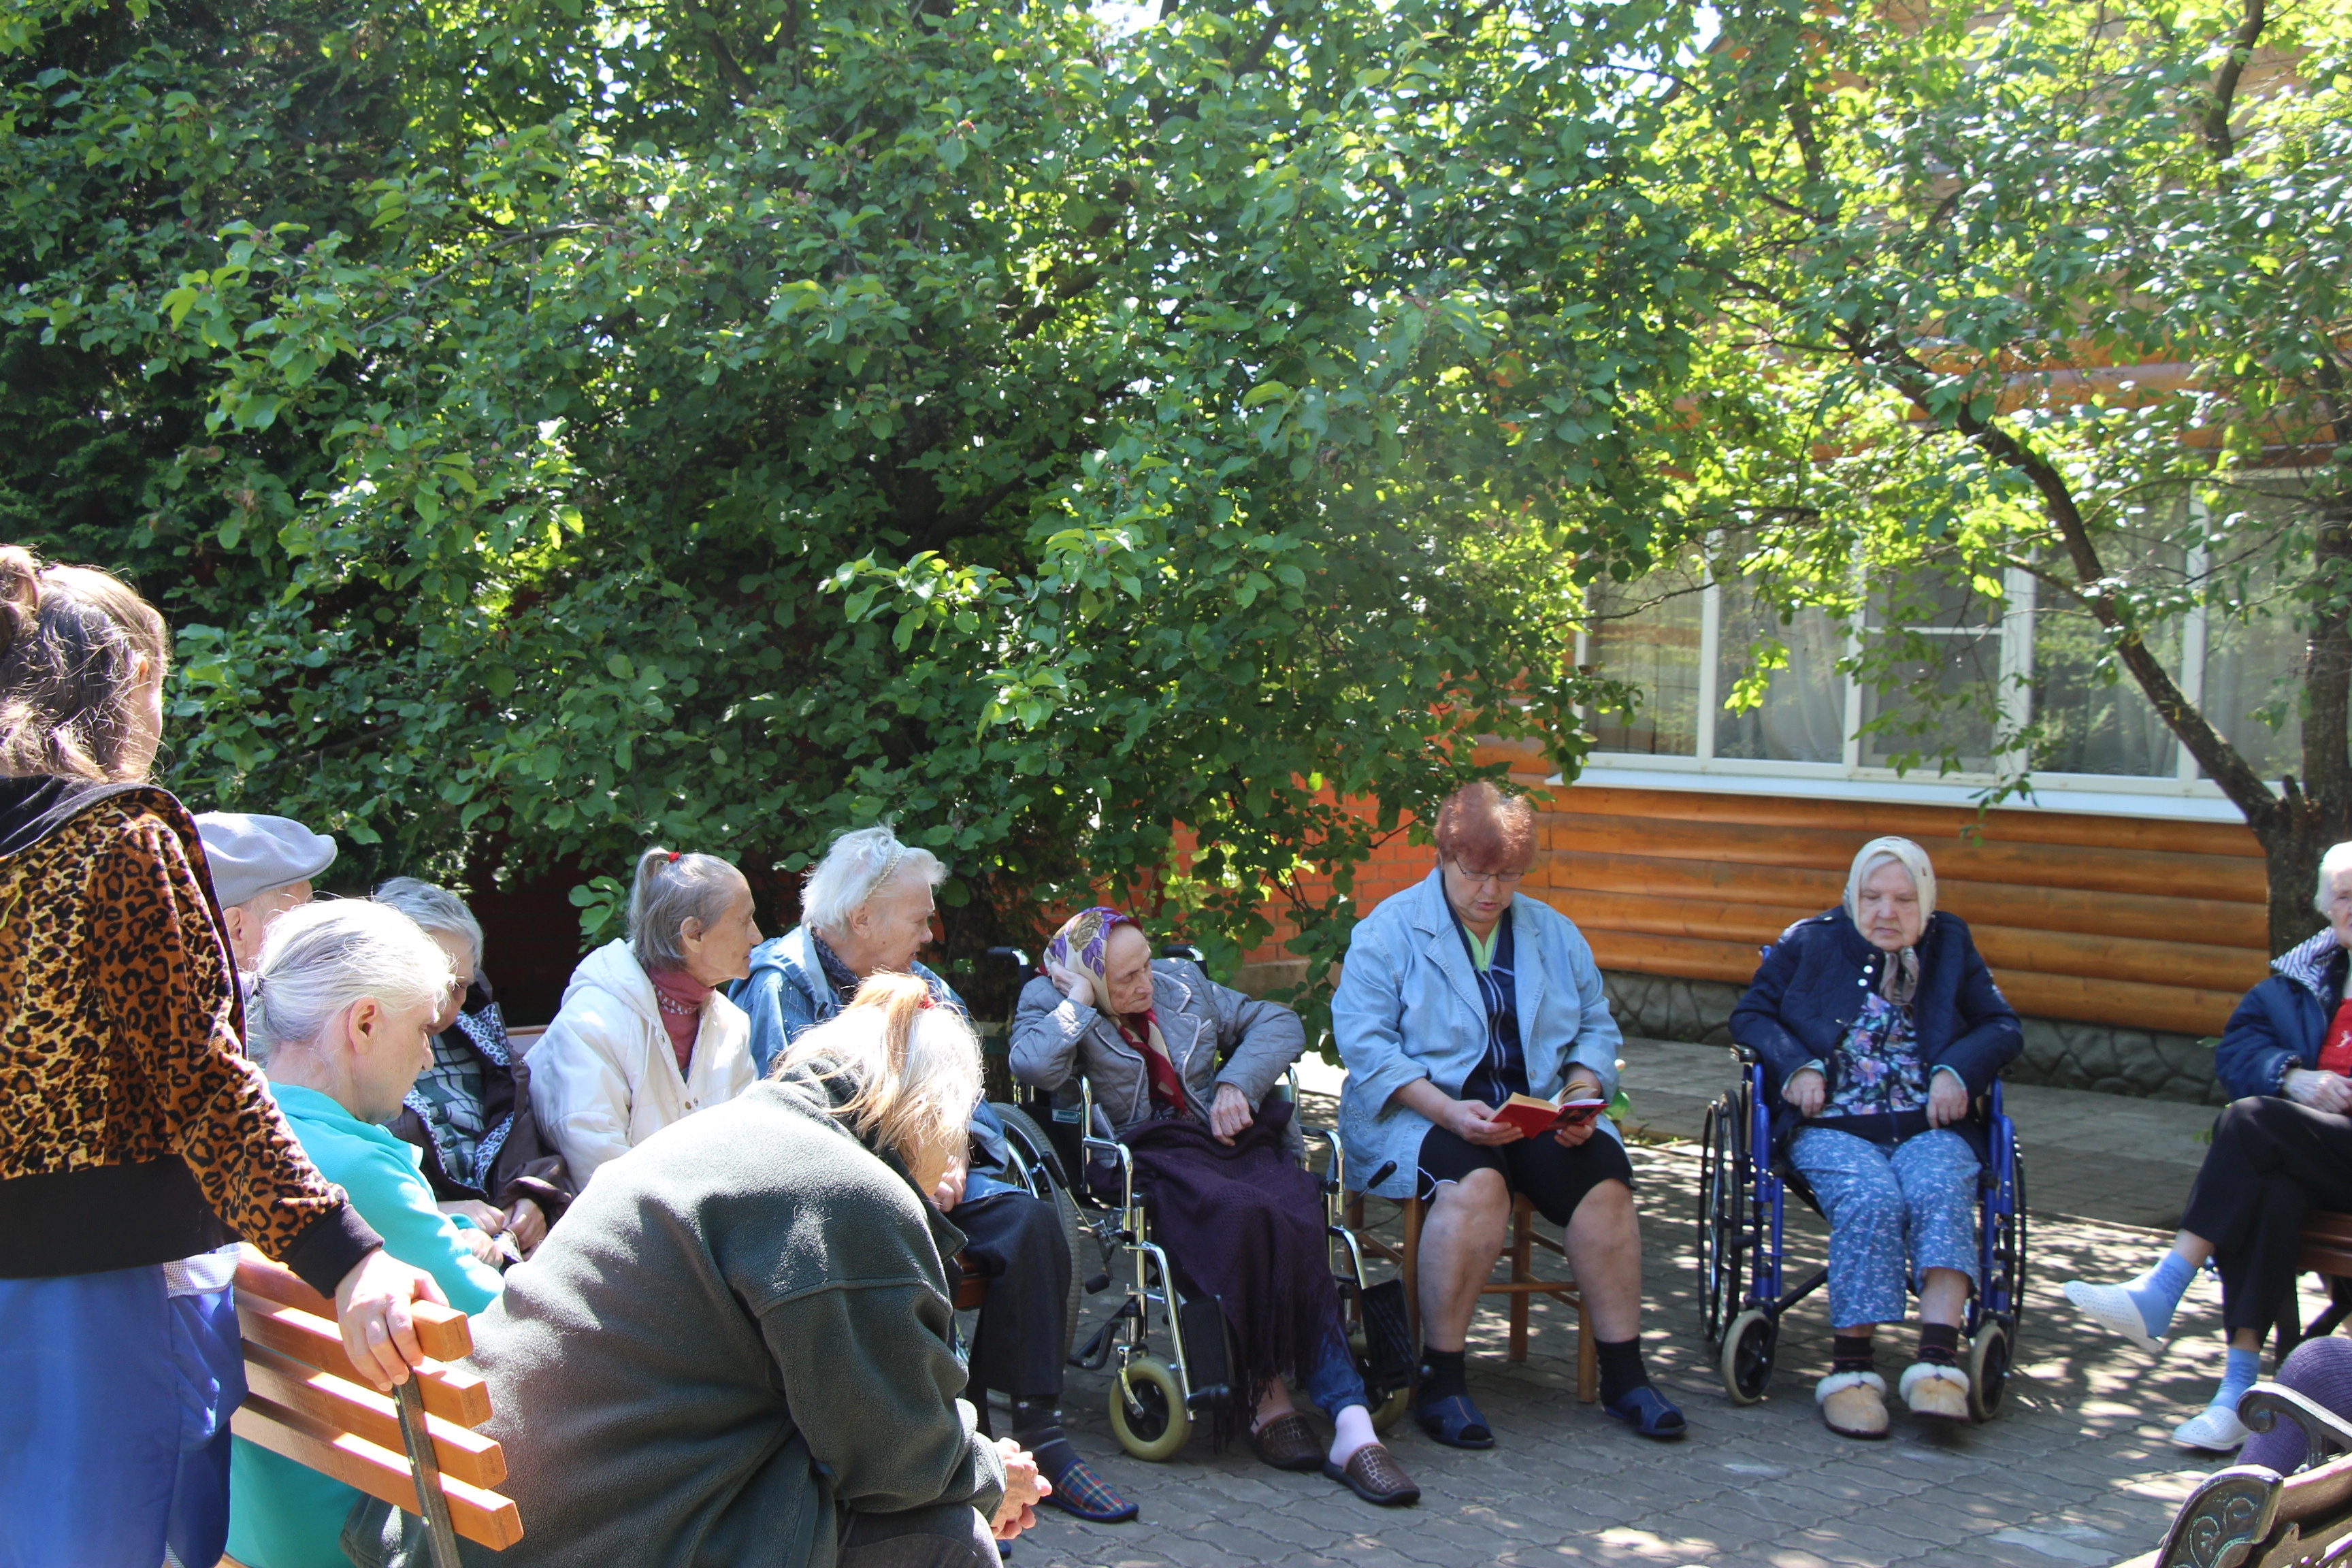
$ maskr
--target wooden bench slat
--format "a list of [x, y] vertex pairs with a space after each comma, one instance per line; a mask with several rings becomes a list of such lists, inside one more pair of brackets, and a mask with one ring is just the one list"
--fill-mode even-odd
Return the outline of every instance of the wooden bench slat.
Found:
[[[270, 1260], [247, 1243], [241, 1245], [235, 1285], [238, 1290], [333, 1321], [338, 1317], [333, 1304], [286, 1268]], [[436, 1303], [419, 1301], [411, 1305], [411, 1314], [421, 1346], [427, 1356], [439, 1361], [457, 1361], [470, 1354], [472, 1347], [467, 1316], [459, 1310]]]
[[[388, 1395], [302, 1364], [264, 1346], [246, 1346], [246, 1372], [249, 1391], [275, 1404], [292, 1409], [398, 1453], [405, 1453], [395, 1402]], [[477, 1486], [495, 1489], [508, 1474], [502, 1449], [496, 1440], [478, 1435], [428, 1411], [425, 1419], [438, 1464], [446, 1473]]]
[[[263, 1398], [251, 1398], [234, 1414], [234, 1434], [410, 1512], [418, 1511], [419, 1497], [403, 1456]], [[523, 1537], [519, 1511], [512, 1500], [445, 1475], [440, 1488], [447, 1501], [453, 1525], [457, 1534], [499, 1551]]]
[[[373, 1387], [352, 1366], [333, 1324], [312, 1314], [249, 1297], [241, 1297], [236, 1305], [245, 1340], [362, 1386]], [[487, 1384], [478, 1374], [458, 1367], [433, 1364], [417, 1370], [425, 1410], [470, 1429], [488, 1420], [492, 1412]]]

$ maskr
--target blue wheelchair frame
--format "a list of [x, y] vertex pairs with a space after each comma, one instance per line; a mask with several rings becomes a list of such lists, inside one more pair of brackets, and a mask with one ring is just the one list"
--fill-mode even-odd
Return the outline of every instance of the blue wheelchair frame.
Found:
[[[1785, 1199], [1790, 1189], [1817, 1212], [1820, 1206], [1800, 1173], [1770, 1154], [1774, 1103], [1768, 1096], [1766, 1068], [1752, 1048], [1733, 1047], [1743, 1069], [1741, 1083], [1708, 1109], [1703, 1135], [1697, 1250], [1703, 1325], [1727, 1394], [1738, 1405], [1763, 1399], [1776, 1356], [1780, 1320], [1789, 1310], [1827, 1283], [1826, 1268], [1784, 1293]], [[1962, 1326], [1972, 1415], [1989, 1420], [1999, 1409], [2020, 1333], [2026, 1272], [2027, 1226], [2022, 1155], [1997, 1079], [1980, 1102], [1988, 1127], [1988, 1160], [1979, 1175], [1979, 1286], [1968, 1301]]]

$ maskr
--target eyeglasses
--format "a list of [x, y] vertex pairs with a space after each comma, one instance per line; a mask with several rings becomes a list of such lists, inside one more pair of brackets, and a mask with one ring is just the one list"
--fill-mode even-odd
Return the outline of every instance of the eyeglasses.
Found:
[[1525, 878], [1527, 871], [1477, 873], [1456, 862], [1452, 862], [1451, 868], [1456, 876], [1474, 888], [1492, 884], [1504, 888], [1515, 887]]

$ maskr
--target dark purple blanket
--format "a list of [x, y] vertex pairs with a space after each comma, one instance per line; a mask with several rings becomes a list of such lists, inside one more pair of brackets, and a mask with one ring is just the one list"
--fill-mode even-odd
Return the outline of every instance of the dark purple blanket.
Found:
[[1129, 1134], [1139, 1189], [1146, 1193], [1154, 1236], [1198, 1292], [1219, 1298], [1234, 1342], [1236, 1399], [1221, 1411], [1216, 1436], [1221, 1442], [1247, 1425], [1258, 1401], [1276, 1377], [1309, 1372], [1328, 1338], [1340, 1334], [1339, 1300], [1328, 1263], [1320, 1184], [1287, 1156], [1282, 1145], [1293, 1108], [1287, 1100], [1270, 1098], [1256, 1121], [1229, 1146], [1218, 1142], [1205, 1127], [1190, 1120], [1152, 1122]]

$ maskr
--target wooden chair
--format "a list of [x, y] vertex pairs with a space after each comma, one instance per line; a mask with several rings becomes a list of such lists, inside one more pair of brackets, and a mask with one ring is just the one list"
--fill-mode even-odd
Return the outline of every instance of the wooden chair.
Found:
[[[522, 1539], [522, 1527], [515, 1502], [493, 1490], [507, 1476], [500, 1445], [473, 1431], [492, 1415], [487, 1383], [477, 1373], [447, 1363], [469, 1355], [472, 1346], [466, 1314], [422, 1301], [411, 1310], [429, 1363], [390, 1396], [358, 1376], [344, 1350], [332, 1306], [295, 1275], [246, 1246], [235, 1279], [249, 1396], [233, 1415], [234, 1434], [425, 1519], [435, 1568], [457, 1568], [456, 1536], [501, 1550]], [[239, 1568], [225, 1557], [221, 1568]]]
[[[1508, 1279], [1483, 1284], [1481, 1295], [1504, 1295], [1509, 1299], [1508, 1361], [1520, 1363], [1526, 1360], [1529, 1328], [1529, 1297], [1539, 1293], [1574, 1309], [1577, 1319], [1577, 1397], [1580, 1403], [1595, 1403], [1599, 1388], [1596, 1343], [1580, 1289], [1573, 1279], [1539, 1279], [1534, 1272], [1533, 1253], [1537, 1246], [1565, 1260], [1565, 1246], [1536, 1231], [1534, 1207], [1526, 1194], [1514, 1195], [1511, 1240], [1505, 1253], [1510, 1263]], [[1364, 1226], [1364, 1194], [1355, 1194], [1347, 1201], [1346, 1220], [1365, 1257], [1388, 1259], [1401, 1268], [1413, 1343], [1420, 1344], [1417, 1256], [1427, 1207], [1418, 1195], [1402, 1200], [1403, 1237], [1401, 1248], [1369, 1234]]]

